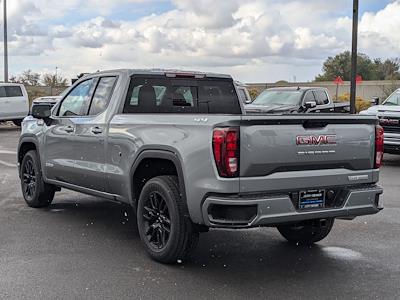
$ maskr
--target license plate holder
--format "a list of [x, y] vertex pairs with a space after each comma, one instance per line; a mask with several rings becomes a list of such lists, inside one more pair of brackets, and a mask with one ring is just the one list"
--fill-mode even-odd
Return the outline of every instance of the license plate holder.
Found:
[[325, 207], [325, 190], [323, 189], [315, 189], [313, 190], [308, 190], [300, 191], [299, 193], [299, 197], [298, 208], [301, 210], [320, 209]]

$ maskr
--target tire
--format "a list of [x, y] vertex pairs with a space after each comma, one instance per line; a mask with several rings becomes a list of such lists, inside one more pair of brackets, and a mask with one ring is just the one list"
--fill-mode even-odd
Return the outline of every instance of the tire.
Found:
[[28, 206], [35, 208], [39, 208], [46, 207], [50, 205], [54, 197], [55, 192], [55, 188], [51, 185], [47, 184], [43, 181], [42, 174], [38, 157], [36, 150], [29, 150], [25, 155], [22, 161], [20, 169], [20, 174], [22, 193], [25, 200]]
[[291, 243], [299, 245], [310, 245], [314, 243], [318, 242], [324, 239], [330, 232], [333, 227], [334, 221], [333, 217], [328, 219], [314, 220], [305, 221], [300, 223], [285, 225], [277, 226], [278, 230], [283, 237]]
[[199, 233], [195, 228], [188, 215], [186, 205], [180, 195], [178, 180], [176, 176], [160, 176], [151, 179], [146, 183], [141, 192], [138, 203], [137, 214], [138, 230], [142, 241], [146, 250], [151, 258], [159, 262], [168, 264], [180, 262], [187, 260], [198, 243]]
[[22, 120], [13, 120], [12, 123], [13, 121], [14, 125], [20, 127], [22, 122]]

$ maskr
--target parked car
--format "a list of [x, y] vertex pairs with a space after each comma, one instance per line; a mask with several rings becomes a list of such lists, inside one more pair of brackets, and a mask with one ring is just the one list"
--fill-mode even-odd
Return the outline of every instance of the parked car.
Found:
[[250, 104], [252, 101], [250, 94], [247, 88], [247, 85], [238, 81], [235, 81], [235, 85], [239, 99], [245, 104]]
[[20, 126], [23, 119], [28, 115], [29, 111], [29, 102], [28, 95], [24, 86], [25, 85], [14, 83], [0, 83], [0, 122], [5, 121], [12, 121], [15, 125]]
[[378, 199], [383, 189], [377, 185], [382, 158], [383, 144], [382, 130], [374, 116], [334, 115], [281, 115], [255, 116], [243, 115], [243, 105], [237, 95], [232, 78], [227, 75], [171, 71], [119, 70], [94, 73], [78, 80], [52, 110], [50, 105], [38, 105], [33, 107], [32, 115], [24, 120], [18, 148], [18, 161], [23, 198], [30, 207], [45, 207], [50, 205], [56, 192], [65, 188], [130, 204], [137, 215], [138, 231], [145, 248], [152, 258], [163, 263], [172, 263], [185, 259], [196, 246], [200, 233], [213, 228], [241, 229], [262, 226], [277, 227], [282, 236], [292, 243], [311, 244], [324, 239], [331, 231], [335, 218], [353, 219], [358, 216], [378, 213], [381, 209]]
[[245, 106], [245, 109], [248, 114], [259, 113], [257, 114], [270, 113], [333, 113], [331, 112], [338, 113], [349, 112], [349, 103], [335, 103], [330, 99], [329, 94], [326, 88], [312, 87], [282, 87], [278, 88], [270, 88], [265, 90], [250, 104]]
[[370, 115], [377, 116], [381, 125], [384, 129], [384, 146], [385, 152], [393, 154], [400, 154], [400, 88], [393, 93], [380, 105], [372, 106], [366, 110], [360, 112], [361, 115]]
[[39, 97], [33, 100], [32, 102], [32, 106], [40, 104], [41, 105], [46, 104], [50, 104], [48, 105], [54, 106], [61, 98], [61, 96], [45, 96], [43, 97]]

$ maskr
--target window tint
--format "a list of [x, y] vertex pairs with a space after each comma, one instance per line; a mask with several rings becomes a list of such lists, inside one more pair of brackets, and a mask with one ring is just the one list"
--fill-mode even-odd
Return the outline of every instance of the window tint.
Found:
[[94, 79], [90, 79], [82, 82], [73, 89], [64, 99], [60, 106], [58, 116], [75, 116], [85, 114], [87, 114], [83, 111], [87, 108], [90, 98], [91, 91]]
[[124, 108], [124, 113], [194, 113], [198, 112], [207, 113], [236, 114], [240, 114], [241, 112], [238, 98], [231, 80], [213, 79], [203, 79], [181, 78], [183, 79], [161, 77], [143, 78], [134, 76], [131, 80], [126, 102]]
[[20, 87], [21, 86], [5, 86], [5, 92], [7, 97], [22, 97], [23, 95], [22, 91]]
[[304, 103], [312, 101], [315, 101], [316, 103], [316, 100], [312, 91], [307, 91], [303, 101]]
[[102, 77], [99, 81], [92, 100], [90, 106], [89, 115], [96, 115], [104, 111], [107, 107], [109, 103], [116, 78], [117, 77]]
[[314, 91], [315, 96], [317, 105], [322, 105], [330, 103], [326, 92], [321, 90], [318, 90]]
[[0, 89], [0, 97], [6, 97], [6, 92], [4, 86], [1, 86]]

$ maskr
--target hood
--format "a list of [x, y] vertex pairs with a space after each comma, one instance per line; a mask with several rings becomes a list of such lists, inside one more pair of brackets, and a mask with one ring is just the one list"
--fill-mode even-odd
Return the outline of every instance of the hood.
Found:
[[272, 105], [266, 106], [260, 105], [250, 104], [244, 106], [246, 112], [249, 113], [291, 113], [298, 110], [299, 107], [296, 105]]
[[395, 112], [400, 113], [400, 106], [384, 105], [378, 105], [370, 107], [366, 110], [360, 112], [360, 114], [367, 115], [377, 115], [380, 113], [391, 112]]
[[61, 97], [57, 96], [53, 97], [48, 97], [38, 98], [33, 100], [33, 103], [56, 103], [59, 99], [60, 101]]

